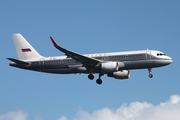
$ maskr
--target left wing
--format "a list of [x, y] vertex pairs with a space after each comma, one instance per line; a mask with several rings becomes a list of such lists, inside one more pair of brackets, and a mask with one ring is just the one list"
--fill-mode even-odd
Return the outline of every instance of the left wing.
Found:
[[52, 37], [50, 37], [51, 40], [54, 46], [59, 50], [69, 57], [70, 57], [77, 61], [82, 63], [83, 65], [88, 66], [94, 66], [98, 64], [99, 63], [105, 62], [94, 58], [91, 58], [77, 53], [66, 49], [58, 45]]

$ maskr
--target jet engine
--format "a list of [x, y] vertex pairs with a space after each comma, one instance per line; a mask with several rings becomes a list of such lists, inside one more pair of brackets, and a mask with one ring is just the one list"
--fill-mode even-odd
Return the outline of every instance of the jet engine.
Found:
[[105, 72], [113, 72], [118, 71], [118, 63], [116, 62], [108, 62], [104, 63], [101, 63], [101, 70]]
[[114, 72], [107, 74], [108, 77], [114, 77], [116, 79], [128, 79], [130, 76], [130, 71], [128, 70], [124, 70], [120, 71]]
[[106, 73], [117, 72], [119, 68], [123, 68], [124, 67], [124, 63], [120, 62], [104, 62], [106, 63], [101, 63], [100, 66], [99, 66], [102, 71]]

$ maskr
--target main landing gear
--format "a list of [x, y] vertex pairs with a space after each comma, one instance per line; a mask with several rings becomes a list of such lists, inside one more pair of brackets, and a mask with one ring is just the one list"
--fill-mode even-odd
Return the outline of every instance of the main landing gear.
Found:
[[[103, 76], [103, 74], [101, 73], [99, 73], [99, 77], [96, 81], [97, 84], [101, 85], [102, 83], [101, 76]], [[94, 79], [94, 75], [90, 73], [88, 76], [89, 79], [92, 80]]]
[[88, 77], [91, 81], [92, 80], [94, 79], [94, 75], [93, 74], [89, 74]]
[[148, 67], [149, 78], [152, 78], [154, 76], [150, 73], [152, 72], [150, 67], [149, 69]]

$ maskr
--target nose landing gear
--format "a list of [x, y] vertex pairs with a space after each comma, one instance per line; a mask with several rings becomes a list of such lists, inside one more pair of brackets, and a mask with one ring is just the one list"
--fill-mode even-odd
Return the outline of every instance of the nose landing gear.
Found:
[[152, 78], [153, 76], [153, 74], [151, 74], [152, 70], [151, 72], [151, 68], [148, 68], [149, 78]]

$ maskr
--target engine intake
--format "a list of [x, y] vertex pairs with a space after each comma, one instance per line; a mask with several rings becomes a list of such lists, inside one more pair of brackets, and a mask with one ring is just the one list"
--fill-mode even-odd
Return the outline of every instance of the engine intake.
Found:
[[114, 77], [116, 79], [128, 79], [130, 76], [130, 71], [128, 70], [124, 70], [120, 71], [114, 72], [107, 74], [108, 77]]

